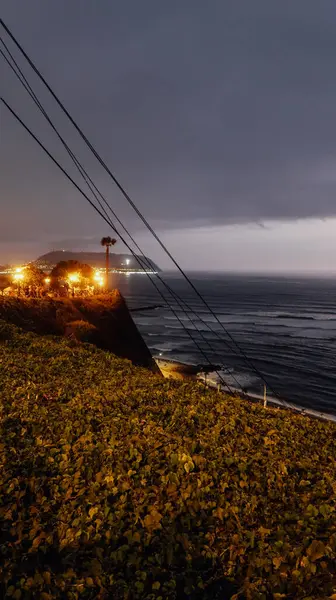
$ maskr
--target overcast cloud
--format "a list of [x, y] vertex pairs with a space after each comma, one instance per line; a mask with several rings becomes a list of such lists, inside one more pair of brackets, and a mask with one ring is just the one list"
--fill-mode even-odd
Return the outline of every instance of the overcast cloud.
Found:
[[[147, 217], [182, 252], [175, 231], [204, 229], [208, 234], [207, 265], [211, 262], [211, 227], [257, 223], [287, 221], [328, 218], [336, 215], [336, 79], [334, 72], [336, 53], [336, 4], [334, 0], [177, 0], [100, 0], [96, 3], [89, 0], [2, 0], [1, 15]], [[106, 227], [14, 122], [5, 109], [1, 108], [0, 252], [8, 242], [32, 243], [41, 237], [41, 242], [50, 246], [53, 240], [84, 239], [105, 233]], [[38, 115], [0, 56], [0, 77], [1, 93], [64, 163], [75, 173], [49, 128]], [[114, 207], [137, 234], [138, 225], [121, 197], [43, 92], [43, 97], [62, 131], [80, 154], [95, 181], [106, 192]]]

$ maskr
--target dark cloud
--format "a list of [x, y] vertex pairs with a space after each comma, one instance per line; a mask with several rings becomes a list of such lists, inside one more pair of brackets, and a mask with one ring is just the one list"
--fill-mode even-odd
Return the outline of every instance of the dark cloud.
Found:
[[[336, 214], [335, 192], [336, 188], [336, 80], [334, 76], [336, 49], [336, 5], [334, 0], [253, 0], [211, 0], [191, 0], [163, 2], [152, 0], [113, 2], [106, 0], [95, 3], [85, 0], [46, 2], [42, 0], [2, 0], [2, 15], [80, 124], [151, 222], [162, 229], [205, 225], [331, 216]], [[42, 230], [47, 237], [60, 234], [65, 237], [98, 235], [104, 227], [78, 195], [2, 109], [1, 114], [1, 211], [0, 236], [29, 240]], [[15, 82], [6, 65], [0, 64], [1, 91], [61, 158], [64, 154]], [[132, 224], [131, 215], [120, 195], [85, 151], [62, 117], [58, 115], [57, 122], [81, 154], [91, 174], [108, 195], [118, 213]]]

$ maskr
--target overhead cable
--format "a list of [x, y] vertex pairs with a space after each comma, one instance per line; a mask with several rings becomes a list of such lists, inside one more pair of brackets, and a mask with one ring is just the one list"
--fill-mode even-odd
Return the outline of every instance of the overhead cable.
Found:
[[278, 395], [259, 370], [250, 360], [243, 349], [237, 343], [233, 337], [225, 327], [204, 297], [200, 293], [189, 277], [184, 271], [148, 222], [119, 181], [109, 168], [65, 107], [23, 48], [2, 19], [0, 19], [0, 23], [6, 32], [26, 59], [33, 70], [48, 90], [64, 113], [68, 118], [87, 146], [94, 155], [103, 168], [110, 176], [124, 197], [170, 259], [204, 305], [243, 357], [245, 361], [264, 383], [276, 398], [280, 397]]
[[[14, 117], [36, 142], [54, 163], [63, 173], [66, 177], [84, 197], [109, 226], [111, 226], [121, 240], [131, 252], [131, 249], [118, 230], [113, 226], [110, 221], [92, 201], [78, 185], [62, 166], [52, 155], [43, 144], [35, 135], [5, 100], [1, 96], [0, 101], [4, 104]], [[185, 326], [175, 311], [171, 308], [174, 315], [179, 321], [181, 325], [198, 349], [207, 362], [211, 365], [211, 361], [210, 360], [204, 351], [193, 337], [189, 329], [185, 327]], [[228, 389], [230, 393], [234, 393], [230, 387], [219, 372], [217, 372], [222, 382]], [[164, 301], [167, 302], [158, 287], [157, 289]]]
[[[15, 66], [13, 66], [0, 48], [0, 52], [11, 69], [14, 73], [51, 126], [73, 161], [76, 167], [87, 184], [105, 215], [109, 219], [108, 214], [97, 196], [95, 190], [99, 195], [104, 203], [129, 237], [136, 247], [142, 256], [141, 262], [131, 247], [127, 246], [144, 271], [148, 270], [142, 263], [142, 257], [150, 270], [154, 272], [152, 265], [130, 233], [118, 217], [92, 180], [86, 171], [60, 134], [48, 115], [40, 101], [36, 95], [9, 49], [2, 38], [0, 36], [0, 40]], [[209, 331], [216, 334], [222, 342], [222, 340], [214, 330], [193, 311], [163, 279], [155, 272], [156, 276], [173, 297], [178, 304], [179, 308], [184, 312], [203, 340], [209, 347], [210, 351], [215, 354], [215, 351], [207, 338], [204, 337], [202, 331], [197, 328], [196, 322], [192, 320], [183, 305], [201, 321], [208, 327]], [[148, 278], [171, 310], [171, 306], [163, 296], [151, 277]], [[185, 330], [187, 329], [173, 310], [175, 316]], [[109, 223], [113, 230], [120, 236], [113, 223]], [[222, 383], [225, 383], [222, 376], [216, 371]], [[232, 377], [238, 386], [241, 386], [233, 374]], [[224, 339], [224, 342], [232, 352], [232, 349]], [[200, 347], [197, 346], [200, 352]]]

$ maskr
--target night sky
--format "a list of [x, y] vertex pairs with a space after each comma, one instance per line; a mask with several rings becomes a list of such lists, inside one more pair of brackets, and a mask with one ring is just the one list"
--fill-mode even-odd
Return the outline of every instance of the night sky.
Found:
[[[257, 271], [335, 271], [336, 240], [336, 4], [335, 0], [145, 0], [2, 0], [0, 14], [146, 217], [186, 269]], [[2, 106], [0, 116], [0, 262], [30, 259], [52, 248], [99, 250], [99, 237], [112, 233]], [[3, 31], [2, 35], [61, 131], [146, 252], [164, 268], [171, 265], [145, 231], [121, 195], [80, 140]], [[50, 128], [0, 56], [0, 92], [82, 186], [81, 180]]]

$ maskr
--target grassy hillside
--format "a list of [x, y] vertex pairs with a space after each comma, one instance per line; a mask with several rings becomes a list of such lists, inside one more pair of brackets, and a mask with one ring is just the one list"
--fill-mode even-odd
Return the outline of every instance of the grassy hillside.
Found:
[[279, 410], [269, 409], [205, 390], [198, 385], [168, 381], [91, 346], [76, 344], [60, 338], [40, 338], [2, 322], [0, 326], [0, 390], [1, 430], [0, 453], [0, 562], [0, 597], [53, 599], [58, 598], [111, 598], [115, 599], [222, 598], [299, 599], [335, 598], [336, 590], [336, 468], [335, 426]]
[[57, 298], [46, 298], [0, 297], [0, 318], [26, 330], [35, 332], [41, 335], [49, 334], [71, 336], [81, 341], [86, 341], [94, 344], [102, 349], [111, 351], [118, 356], [131, 360], [134, 364], [147, 367], [156, 372], [160, 372], [131, 317], [124, 299], [117, 289], [110, 293], [91, 297]]

